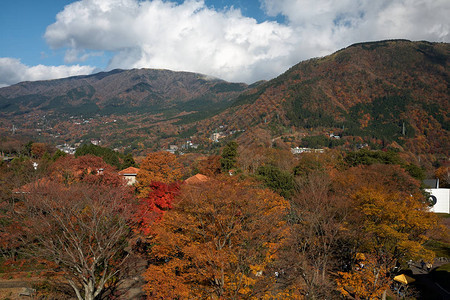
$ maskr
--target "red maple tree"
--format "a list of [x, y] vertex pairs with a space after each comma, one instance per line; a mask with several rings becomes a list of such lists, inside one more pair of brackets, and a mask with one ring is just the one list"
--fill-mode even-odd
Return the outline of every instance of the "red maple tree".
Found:
[[136, 215], [135, 215], [137, 227], [137, 231], [145, 235], [150, 235], [152, 231], [152, 224], [161, 220], [165, 212], [173, 207], [173, 203], [177, 195], [179, 194], [180, 184], [176, 182], [168, 184], [160, 182], [153, 182], [148, 186], [152, 189], [149, 192], [147, 197], [139, 199]]

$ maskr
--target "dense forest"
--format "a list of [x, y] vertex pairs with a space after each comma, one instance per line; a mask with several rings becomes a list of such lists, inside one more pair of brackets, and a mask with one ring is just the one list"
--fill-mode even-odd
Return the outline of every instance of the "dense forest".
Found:
[[13, 299], [20, 294], [39, 299], [440, 299], [449, 286], [450, 254], [449, 215], [431, 212], [432, 199], [423, 179], [438, 179], [441, 188], [450, 188], [449, 156], [449, 44], [392, 40], [352, 45], [333, 54], [299, 63], [276, 78], [251, 84], [231, 83], [200, 74], [147, 69], [121, 70], [48, 81], [26, 82], [0, 89], [0, 299]]
[[[166, 151], [150, 152], [136, 162], [132, 156], [125, 156], [105, 147], [86, 145], [80, 148], [75, 155], [66, 155], [44, 143], [28, 143], [19, 151], [21, 155], [0, 165], [0, 275], [2, 279], [31, 280], [38, 299], [127, 299], [131, 298], [170, 299], [376, 299], [383, 297], [420, 297], [434, 295], [435, 291], [418, 286], [404, 286], [393, 280], [395, 276], [410, 272], [411, 264], [433, 263], [450, 259], [448, 228], [443, 218], [429, 211], [428, 197], [423, 188], [424, 169], [404, 160], [401, 151], [360, 150], [356, 151], [329, 150], [322, 153], [304, 153], [294, 156], [289, 150], [261, 147], [249, 148], [231, 140], [222, 147], [217, 155], [190, 154], [176, 155]], [[137, 184], [129, 186], [118, 171], [130, 166], [138, 167]], [[436, 172], [444, 186], [448, 185], [448, 174]], [[448, 273], [433, 271], [437, 279], [445, 281]]]

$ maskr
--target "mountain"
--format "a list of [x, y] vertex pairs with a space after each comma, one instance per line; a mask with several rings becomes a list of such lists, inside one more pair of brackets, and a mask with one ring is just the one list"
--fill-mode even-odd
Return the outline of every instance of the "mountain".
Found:
[[132, 112], [152, 112], [179, 107], [181, 111], [186, 107], [191, 110], [195, 109], [204, 110], [213, 106], [220, 106], [238, 93], [246, 89], [248, 85], [241, 83], [229, 83], [225, 81], [200, 74], [185, 72], [175, 72], [167, 70], [141, 69], [116, 70], [85, 76], [79, 76], [53, 80], [30, 82], [24, 82], [0, 89], [0, 112], [4, 114], [12, 113], [19, 114], [35, 111], [65, 113], [72, 115], [113, 114], [120, 114]]
[[0, 134], [11, 132], [56, 143], [63, 141], [72, 143], [90, 139], [100, 139], [105, 145], [139, 151], [160, 149], [172, 143], [179, 144], [191, 140], [209, 146], [209, 138], [214, 131], [220, 136], [238, 136], [242, 144], [257, 143], [268, 146], [282, 140], [285, 147], [306, 146], [329, 146], [341, 145], [355, 149], [366, 144], [372, 148], [396, 147], [406, 149], [413, 153], [437, 153], [448, 158], [450, 146], [448, 130], [450, 122], [449, 71], [450, 43], [411, 42], [404, 39], [354, 44], [331, 55], [301, 62], [273, 80], [260, 82], [250, 85], [228, 82], [201, 74], [148, 69], [120, 70], [54, 80], [21, 83], [0, 89]]
[[0, 89], [0, 135], [5, 136], [13, 134], [15, 139], [44, 141], [53, 144], [67, 143], [72, 144], [94, 139], [101, 141], [103, 145], [132, 150], [157, 149], [179, 137], [189, 137], [196, 131], [189, 123], [207, 118], [226, 109], [234, 98], [249, 87], [243, 83], [232, 83], [200, 74], [195, 73], [148, 69], [135, 69], [131, 70], [116, 70], [89, 75], [52, 80], [21, 83]]
[[394, 142], [417, 152], [439, 152], [449, 154], [449, 121], [450, 117], [449, 76], [449, 63], [450, 43], [413, 42], [404, 40], [385, 41], [354, 44], [331, 55], [302, 62], [296, 65], [280, 76], [240, 95], [228, 110], [204, 122], [208, 126], [213, 127], [227, 123], [229, 131], [247, 129], [242, 141], [253, 140], [248, 135], [257, 128], [273, 138], [282, 136], [286, 139], [292, 132], [301, 131], [309, 135], [313, 132], [334, 132], [341, 136], [360, 137], [359, 142], [370, 142], [382, 146]]

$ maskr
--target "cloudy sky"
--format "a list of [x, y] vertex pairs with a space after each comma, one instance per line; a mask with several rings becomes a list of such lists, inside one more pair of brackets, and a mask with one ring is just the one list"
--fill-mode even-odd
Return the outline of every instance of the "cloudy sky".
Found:
[[313, 57], [323, 56], [357, 42], [391, 39], [425, 40], [439, 42], [450, 42], [450, 0], [444, 0], [169, 0], [1, 0], [0, 5], [0, 87], [27, 80], [51, 79], [115, 69], [154, 68], [197, 72], [218, 77], [230, 81], [251, 83], [258, 80], [274, 78], [298, 62]]

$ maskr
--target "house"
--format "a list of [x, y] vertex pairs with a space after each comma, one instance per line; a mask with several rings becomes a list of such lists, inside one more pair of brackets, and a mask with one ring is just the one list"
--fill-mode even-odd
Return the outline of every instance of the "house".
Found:
[[132, 185], [136, 183], [136, 177], [140, 169], [133, 167], [129, 167], [117, 173], [120, 175], [124, 177], [127, 182], [128, 185]]
[[446, 188], [439, 188], [439, 179], [428, 179], [423, 181], [425, 186], [425, 190], [430, 194], [429, 201], [431, 206], [430, 211], [437, 213], [445, 213], [450, 214], [450, 189]]
[[209, 181], [210, 178], [204, 175], [200, 174], [193, 175], [195, 176], [190, 177], [184, 181], [185, 183], [190, 185], [195, 184], [200, 184]]

